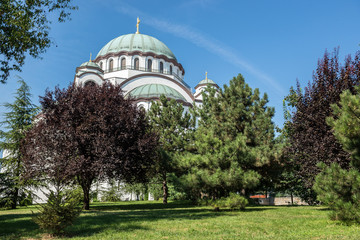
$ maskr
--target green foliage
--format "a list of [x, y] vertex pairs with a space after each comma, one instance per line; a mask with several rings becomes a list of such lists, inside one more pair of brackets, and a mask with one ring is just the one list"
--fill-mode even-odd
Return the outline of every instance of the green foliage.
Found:
[[106, 190], [102, 191], [101, 199], [102, 201], [111, 202], [116, 202], [121, 201], [122, 194], [121, 193], [120, 184], [118, 184], [113, 180], [112, 180], [109, 185], [110, 185], [110, 188]]
[[191, 194], [198, 199], [203, 193], [211, 198], [219, 198], [227, 195], [231, 192], [244, 192], [245, 189], [251, 189], [255, 187], [259, 184], [262, 174], [266, 174], [266, 169], [270, 167], [272, 161], [276, 161], [273, 151], [274, 143], [274, 126], [271, 120], [274, 114], [274, 109], [266, 106], [268, 101], [266, 93], [261, 99], [259, 89], [252, 90], [245, 82], [244, 78], [240, 74], [237, 77], [232, 79], [229, 86], [225, 85], [223, 90], [209, 87], [203, 95], [203, 106], [196, 111], [199, 117], [199, 126], [195, 135], [195, 140], [193, 144], [194, 151], [187, 154], [182, 163], [189, 173], [182, 178], [188, 183], [190, 195]]
[[157, 201], [162, 198], [163, 194], [162, 183], [160, 183], [154, 179], [148, 183], [148, 190], [150, 194], [151, 194], [155, 201]]
[[339, 220], [348, 223], [360, 223], [360, 174], [356, 169], [344, 170], [338, 164], [334, 163], [328, 168], [324, 163], [322, 166], [323, 171], [316, 178], [314, 189], [317, 193], [317, 198], [331, 209], [330, 218], [333, 220]]
[[248, 200], [244, 197], [234, 193], [230, 193], [230, 196], [224, 199], [225, 206], [231, 208], [229, 209], [236, 210], [234, 209], [244, 210], [247, 204], [248, 204]]
[[[15, 101], [12, 103], [5, 103], [3, 106], [9, 111], [4, 114], [5, 119], [0, 125], [4, 127], [5, 131], [0, 130], [0, 149], [4, 150], [2, 159], [0, 157], [0, 169], [4, 174], [1, 179], [3, 179], [0, 183], [0, 188], [7, 186], [5, 189], [7, 193], [5, 195], [9, 198], [6, 202], [11, 203], [11, 208], [16, 208], [16, 205], [20, 202], [18, 198], [21, 192], [25, 191], [24, 188], [24, 184], [20, 178], [24, 171], [23, 162], [23, 156], [20, 151], [26, 131], [31, 127], [32, 120], [38, 111], [38, 108], [32, 104], [31, 99], [30, 88], [23, 79], [19, 79], [20, 86], [15, 93]], [[0, 193], [0, 198], [4, 195]], [[9, 199], [11, 194], [11, 199]]]
[[55, 190], [49, 189], [49, 193], [45, 193], [48, 199], [46, 204], [40, 205], [40, 209], [38, 214], [33, 217], [33, 220], [38, 224], [40, 228], [47, 232], [55, 235], [59, 235], [64, 233], [65, 228], [73, 224], [75, 220], [81, 212], [81, 206], [80, 208], [81, 200], [81, 194], [79, 194], [79, 191], [67, 190], [62, 187], [62, 186], [55, 186]]
[[339, 52], [337, 48], [331, 53], [325, 52], [323, 58], [319, 59], [317, 67], [314, 72], [312, 81], [305, 87], [301, 88], [298, 82], [296, 88], [291, 88], [289, 94], [285, 99], [285, 116], [284, 133], [288, 143], [286, 150], [290, 164], [293, 164], [294, 175], [299, 179], [302, 186], [301, 194], [309, 204], [315, 203], [316, 199], [316, 194], [312, 189], [316, 176], [322, 170], [318, 167], [318, 163], [324, 163], [329, 166], [333, 162], [338, 163], [341, 167], [346, 169], [350, 167], [350, 154], [344, 150], [342, 145], [338, 138], [334, 136], [332, 128], [327, 124], [326, 117], [333, 116], [332, 105], [340, 102], [340, 96], [344, 89], [354, 93], [356, 85], [360, 84], [360, 52], [356, 53], [354, 59], [349, 56], [345, 58], [344, 64], [339, 64]]
[[14, 200], [13, 193], [14, 185], [15, 185], [8, 173], [0, 173], [0, 197], [1, 195], [0, 202], [0, 208], [10, 208], [13, 204], [13, 198]]
[[157, 133], [159, 138], [159, 146], [157, 150], [157, 156], [154, 167], [154, 171], [158, 178], [161, 179], [163, 186], [163, 202], [167, 203], [168, 193], [167, 178], [170, 173], [175, 173], [180, 171], [179, 162], [179, 155], [182, 155], [187, 149], [189, 143], [193, 136], [195, 124], [195, 118], [192, 117], [190, 113], [185, 110], [182, 104], [173, 99], [169, 100], [163, 94], [157, 102], [153, 102], [148, 115], [153, 131]]
[[70, 5], [71, 0], [38, 0], [34, 1], [8, 0], [2, 0], [0, 7], [0, 40], [1, 44], [0, 53], [1, 56], [0, 65], [1, 72], [0, 77], [0, 82], [5, 83], [9, 77], [11, 70], [20, 71], [25, 61], [27, 55], [37, 58], [49, 48], [52, 42], [49, 33], [50, 25], [49, 16], [50, 12], [59, 11], [58, 21], [62, 22], [69, 18], [70, 11], [78, 8]]
[[341, 95], [339, 105], [335, 104], [331, 106], [333, 110], [335, 117], [331, 117], [327, 118], [327, 123], [333, 128], [334, 134], [345, 150], [351, 154], [351, 163], [353, 167], [360, 171], [360, 86], [356, 87], [357, 94], [353, 94], [348, 90], [344, 91]]
[[[329, 222], [327, 215], [329, 211], [326, 207], [318, 206], [266, 206], [246, 207], [246, 211], [242, 212], [236, 211], [213, 211], [212, 207], [206, 206], [195, 206], [185, 202], [169, 202], [167, 206], [159, 202], [149, 201], [102, 203], [96, 203], [92, 205], [94, 211], [85, 214], [76, 220], [73, 226], [66, 229], [68, 235], [62, 239], [110, 240], [117, 239], [190, 239], [202, 240], [213, 239], [252, 239], [257, 240], [272, 239], [360, 239], [360, 225], [346, 226], [337, 222]], [[31, 220], [31, 211], [34, 206], [12, 210], [0, 211], [0, 218], [1, 223], [0, 232], [2, 239], [48, 239], [49, 237], [40, 233], [36, 226]]]
[[127, 183], [123, 185], [122, 189], [126, 192], [132, 195], [133, 194], [135, 194], [136, 198], [136, 200], [148, 200], [148, 185], [144, 183]]
[[316, 177], [316, 181], [314, 188], [318, 195], [318, 199], [328, 205], [333, 211], [330, 216], [332, 220], [334, 219], [349, 223], [355, 222], [360, 224], [360, 88], [358, 85], [357, 90], [357, 94], [353, 95], [350, 91], [344, 91], [341, 95], [339, 105], [333, 103], [332, 108], [334, 112], [334, 117], [327, 118], [327, 123], [333, 128], [334, 134], [345, 150], [351, 154], [351, 168], [347, 170], [342, 168], [337, 164], [333, 164], [329, 167], [322, 165], [323, 172]]
[[229, 208], [232, 210], [245, 210], [245, 208], [248, 204], [249, 203], [247, 199], [244, 197], [238, 194], [234, 193], [229, 193], [231, 194], [227, 197], [224, 197], [220, 199], [216, 200], [211, 200], [210, 203], [216, 210], [220, 210], [220, 208]]
[[118, 189], [117, 188], [111, 187], [111, 188], [105, 191], [102, 191], [102, 193], [101, 200], [107, 202], [116, 202], [121, 201], [121, 196], [122, 196], [120, 192], [116, 190]]

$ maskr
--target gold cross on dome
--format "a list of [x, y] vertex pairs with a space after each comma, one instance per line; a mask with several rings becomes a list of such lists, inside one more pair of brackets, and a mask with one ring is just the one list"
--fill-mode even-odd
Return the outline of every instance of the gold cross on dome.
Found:
[[207, 70], [205, 74], [206, 76], [206, 80], [208, 80], [207, 74], [208, 74]]
[[138, 16], [137, 21], [137, 25], [136, 23], [137, 30], [136, 34], [139, 34], [139, 26], [140, 20]]

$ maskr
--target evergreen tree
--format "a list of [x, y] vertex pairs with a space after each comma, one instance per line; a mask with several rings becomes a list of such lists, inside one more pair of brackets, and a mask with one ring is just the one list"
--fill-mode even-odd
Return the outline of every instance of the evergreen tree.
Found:
[[338, 163], [334, 163], [329, 167], [323, 164], [322, 167], [323, 171], [316, 178], [314, 188], [318, 195], [318, 199], [328, 206], [333, 210], [330, 217], [335, 220], [340, 220], [346, 222], [355, 222], [360, 223], [360, 136], [360, 86], [357, 86], [357, 94], [353, 95], [348, 89], [341, 94], [339, 105], [335, 104], [331, 106], [334, 112], [334, 117], [327, 118], [327, 122], [332, 128], [337, 139], [346, 151], [351, 154], [351, 165], [350, 169], [342, 169]]
[[203, 95], [203, 103], [202, 108], [198, 109], [199, 125], [195, 135], [194, 147], [196, 152], [187, 154], [185, 165], [189, 168], [189, 173], [184, 177], [189, 185], [189, 189], [196, 198], [205, 195], [211, 198], [219, 198], [224, 196], [228, 196], [231, 192], [241, 192], [245, 195], [245, 189], [251, 189], [259, 184], [261, 177], [260, 172], [274, 160], [272, 153], [274, 141], [274, 126], [271, 120], [274, 114], [274, 109], [266, 106], [268, 101], [266, 93], [261, 99], [259, 89], [252, 90], [245, 82], [244, 78], [240, 74], [232, 79], [229, 86], [224, 85], [224, 90], [219, 90], [209, 87]]
[[[357, 94], [353, 94], [348, 90], [344, 91], [341, 95], [341, 99], [338, 106], [336, 103], [332, 105], [333, 112], [335, 117], [329, 117], [327, 120], [328, 124], [333, 128], [334, 134], [345, 150], [351, 154], [351, 165], [360, 172], [360, 86], [356, 86]], [[360, 71], [360, 63], [359, 65], [359, 69]]]
[[166, 204], [168, 196], [168, 174], [176, 171], [179, 169], [179, 165], [177, 161], [177, 156], [185, 151], [189, 141], [190, 141], [194, 127], [195, 121], [188, 112], [184, 111], [183, 105], [173, 99], [169, 100], [163, 94], [158, 101], [153, 103], [148, 114], [153, 131], [157, 133], [159, 137], [159, 146], [157, 149], [157, 156], [154, 167], [157, 175], [162, 180], [163, 192], [163, 203]]
[[37, 108], [31, 101], [30, 88], [22, 78], [18, 82], [20, 85], [15, 94], [15, 101], [12, 103], [5, 103], [4, 107], [10, 111], [4, 114], [5, 120], [1, 122], [1, 126], [3, 126], [5, 130], [0, 130], [0, 147], [3, 151], [3, 158], [0, 159], [0, 168], [6, 173], [7, 183], [11, 183], [6, 190], [10, 195], [11, 208], [15, 209], [19, 201], [18, 197], [23, 188], [22, 182], [20, 178], [24, 170], [23, 167], [23, 156], [20, 151], [20, 148], [26, 132], [30, 127], [34, 116], [37, 112]]

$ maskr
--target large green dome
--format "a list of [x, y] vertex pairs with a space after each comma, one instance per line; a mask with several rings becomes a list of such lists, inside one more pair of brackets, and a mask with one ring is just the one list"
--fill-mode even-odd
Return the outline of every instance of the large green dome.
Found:
[[101, 49], [97, 55], [97, 57], [105, 55], [109, 53], [115, 53], [123, 51], [130, 52], [134, 51], [149, 52], [159, 55], [164, 55], [169, 58], [176, 60], [175, 56], [172, 52], [164, 43], [153, 37], [143, 34], [138, 34], [129, 34], [120, 36], [114, 39], [109, 42]]
[[184, 97], [176, 90], [168, 86], [160, 84], [147, 84], [135, 88], [127, 94], [135, 98], [148, 98], [159, 97], [162, 95], [164, 95], [169, 98], [172, 98], [176, 100], [182, 100], [186, 101]]

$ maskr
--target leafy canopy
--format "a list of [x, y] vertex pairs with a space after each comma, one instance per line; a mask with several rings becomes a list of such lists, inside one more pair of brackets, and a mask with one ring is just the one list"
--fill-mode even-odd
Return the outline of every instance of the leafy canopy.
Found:
[[0, 78], [1, 83], [6, 83], [11, 71], [21, 71], [21, 67], [23, 66], [27, 54], [35, 58], [37, 58], [49, 48], [52, 43], [49, 34], [51, 21], [48, 19], [51, 12], [59, 11], [58, 20], [59, 22], [63, 22], [67, 19], [69, 19], [70, 11], [78, 8], [71, 5], [71, 0], [2, 0], [0, 6], [0, 43], [1, 41], [0, 52], [1, 57], [0, 64], [1, 71]]
[[[293, 112], [285, 124], [289, 143], [288, 156], [293, 160], [293, 164], [297, 167], [296, 176], [299, 176], [304, 185], [304, 192], [309, 192], [314, 182], [315, 176], [321, 171], [317, 163], [322, 162], [328, 165], [334, 162], [338, 163], [342, 168], [348, 168], [350, 160], [348, 153], [342, 149], [341, 145], [334, 135], [330, 126], [326, 124], [326, 118], [333, 115], [331, 105], [339, 102], [341, 93], [347, 89], [351, 92], [354, 92], [354, 87], [360, 83], [360, 52], [357, 53], [353, 60], [350, 56], [345, 59], [344, 65], [340, 65], [338, 59], [338, 49], [331, 54], [325, 52], [324, 57], [319, 60], [317, 68], [313, 75], [313, 79], [302, 92], [299, 83], [295, 91], [291, 90], [287, 100], [293, 108]], [[308, 197], [309, 202], [315, 200], [313, 195]]]
[[89, 209], [89, 193], [91, 185], [95, 179], [101, 179], [116, 178], [125, 182], [146, 181], [146, 173], [153, 163], [152, 158], [154, 149], [157, 143], [155, 135], [149, 131], [149, 125], [144, 112], [139, 110], [131, 98], [124, 98], [120, 86], [115, 86], [109, 83], [105, 83], [100, 86], [70, 86], [66, 89], [57, 88], [53, 91], [47, 91], [45, 96], [41, 98], [42, 112], [33, 128], [27, 134], [23, 151], [25, 156], [25, 165], [29, 177], [46, 177], [65, 183], [73, 181], [75, 177], [84, 190], [84, 208]]

